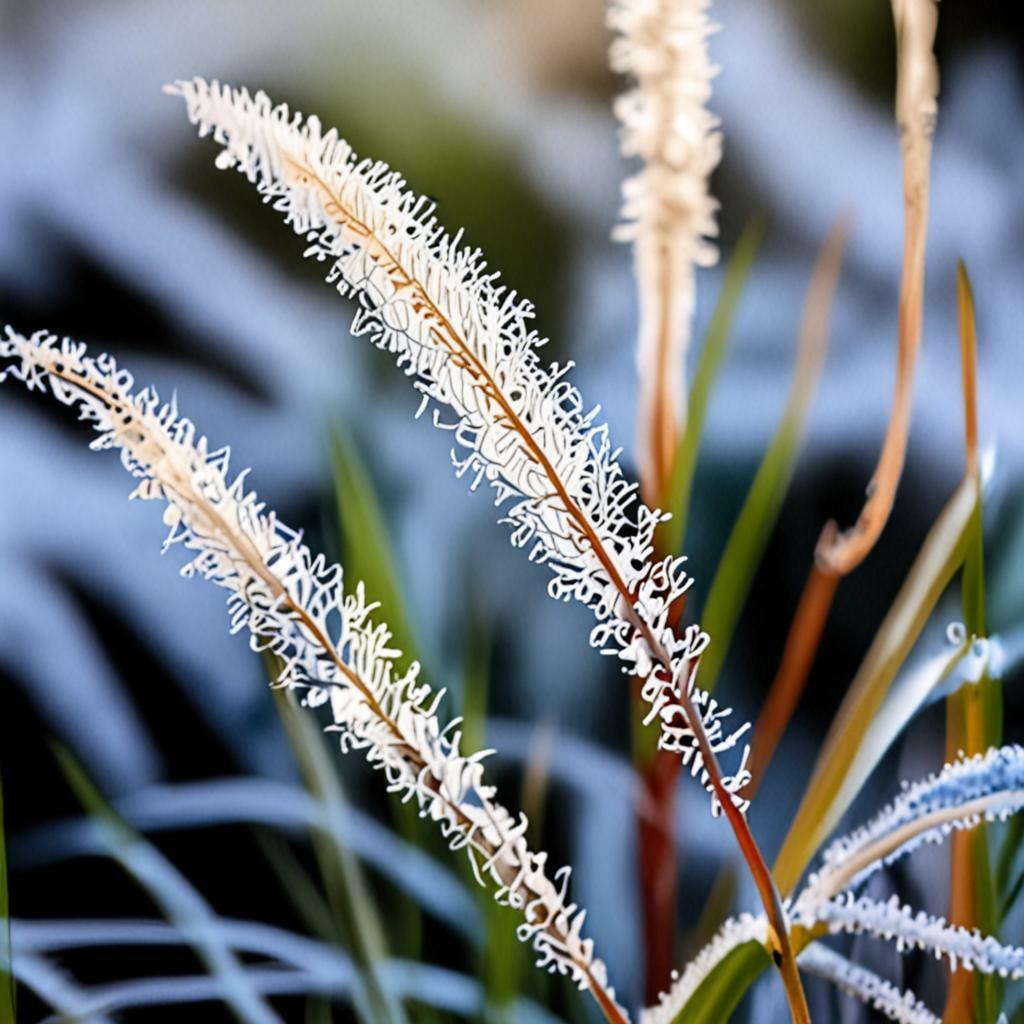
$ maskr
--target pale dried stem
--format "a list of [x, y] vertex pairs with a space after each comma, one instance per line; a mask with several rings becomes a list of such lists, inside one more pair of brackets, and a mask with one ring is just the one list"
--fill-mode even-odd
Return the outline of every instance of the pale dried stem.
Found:
[[817, 546], [816, 557], [821, 569], [845, 576], [858, 566], [871, 551], [889, 518], [905, 460], [912, 400], [914, 370], [921, 337], [932, 135], [937, 107], [938, 70], [932, 49], [937, 25], [937, 10], [934, 0], [892, 0], [897, 38], [897, 115], [903, 150], [904, 245], [899, 304], [897, 365], [891, 415], [880, 457], [869, 487], [867, 500], [854, 526], [840, 533], [834, 520], [827, 523]]

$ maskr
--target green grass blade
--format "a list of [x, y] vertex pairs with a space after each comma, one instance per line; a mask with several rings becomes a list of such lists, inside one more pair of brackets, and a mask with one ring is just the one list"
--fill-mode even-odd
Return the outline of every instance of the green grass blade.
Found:
[[[344, 565], [349, 578], [361, 580], [370, 599], [380, 603], [379, 619], [387, 622], [392, 634], [393, 646], [404, 653], [395, 661], [399, 672], [415, 661], [418, 647], [410, 621], [385, 516], [370, 473], [351, 438], [339, 428], [330, 434], [331, 461]], [[394, 914], [400, 954], [410, 959], [418, 959], [422, 951], [423, 922], [419, 907], [404, 897], [399, 900]], [[397, 800], [391, 800], [391, 816], [397, 833], [406, 841], [422, 847], [435, 837], [427, 833], [414, 805]], [[416, 1017], [421, 1023], [432, 1019], [432, 1012], [425, 1008], [417, 1008]]]
[[771, 966], [770, 956], [760, 943], [752, 941], [736, 947], [709, 973], [682, 1010], [674, 1019], [673, 1024], [722, 1024], [728, 1020], [746, 993], [764, 970]]
[[801, 325], [793, 380], [779, 426], [763, 458], [727, 542], [701, 614], [702, 626], [714, 640], [701, 659], [700, 686], [709, 692], [714, 689], [738, 621], [791, 482], [809, 408], [819, 380], [827, 348], [829, 311], [839, 274], [848, 225], [844, 218], [830, 231], [812, 275]]
[[[463, 875], [477, 896], [484, 924], [485, 939], [480, 951], [479, 973], [486, 995], [485, 1024], [513, 1024], [514, 1008], [530, 967], [526, 949], [516, 936], [516, 930], [521, 921], [520, 915], [510, 908], [497, 905], [490, 892], [480, 887], [473, 877], [471, 869], [467, 861], [462, 867]], [[486, 745], [486, 717], [489, 699], [492, 645], [490, 627], [475, 610], [475, 604], [471, 602], [466, 631], [462, 694], [463, 732], [468, 749], [483, 749]]]
[[404, 653], [397, 663], [399, 670], [405, 669], [414, 658], [417, 647], [409, 619], [384, 514], [370, 474], [351, 439], [339, 428], [330, 434], [330, 456], [346, 578], [363, 581], [368, 596], [381, 605], [377, 618], [388, 623], [394, 646]]
[[676, 553], [682, 550], [692, 485], [706, 413], [718, 374], [727, 350], [733, 318], [764, 233], [764, 218], [756, 217], [745, 226], [731, 258], [699, 356], [687, 403], [687, 418], [683, 437], [675, 453], [664, 504], [666, 510], [672, 512], [672, 519], [659, 527], [658, 550], [668, 553]]
[[10, 908], [7, 878], [7, 865], [5, 841], [2, 777], [0, 777], [0, 1024], [14, 1024], [16, 1019], [15, 982], [13, 970], [13, 955], [10, 930]]
[[[968, 528], [965, 557], [961, 578], [961, 605], [968, 638], [988, 636], [983, 538], [983, 506], [977, 436], [977, 346], [973, 294], [964, 264], [957, 264], [957, 295], [965, 421], [966, 471], [978, 481], [979, 494]], [[997, 936], [1000, 922], [1000, 895], [995, 884], [990, 857], [989, 828], [983, 823], [969, 833], [951, 837], [951, 914], [959, 923], [980, 928], [985, 934]], [[985, 671], [975, 685], [964, 686], [947, 700], [947, 757], [952, 757], [961, 751], [972, 756], [1002, 742], [1002, 686]], [[1005, 986], [997, 976], [978, 975], [973, 984], [973, 1001], [976, 1020], [996, 1019], [1003, 1000]], [[947, 1006], [947, 1012], [971, 999], [963, 976], [954, 983], [964, 988], [951, 991]]]
[[868, 732], [896, 676], [938, 600], [964, 559], [970, 523], [980, 493], [975, 478], [966, 477], [943, 509], [928, 534], [911, 569], [877, 633], [832, 724], [799, 809], [775, 865], [775, 876], [783, 894], [791, 893], [810, 860], [855, 797], [862, 780], [851, 780], [849, 773]]
[[384, 931], [359, 861], [337, 837], [343, 833], [344, 795], [334, 766], [326, 751], [321, 733], [311, 716], [297, 706], [293, 692], [275, 687], [272, 693], [291, 745], [298, 761], [303, 781], [310, 794], [324, 806], [335, 827], [325, 830], [313, 830], [311, 840], [320, 875], [338, 926], [358, 972], [359, 982], [355, 990], [355, 1005], [363, 1019], [374, 1024], [405, 1024], [406, 1017], [401, 1005], [381, 984], [378, 971], [388, 954]]
[[67, 749], [54, 744], [54, 752], [62, 772], [76, 796], [97, 827], [111, 856], [149, 895], [164, 914], [193, 947], [209, 971], [221, 984], [225, 1001], [239, 1021], [258, 1024], [278, 1024], [280, 1019], [247, 981], [243, 967], [231, 949], [210, 925], [215, 916], [205, 900], [159, 851], [130, 828], [105, 801]]

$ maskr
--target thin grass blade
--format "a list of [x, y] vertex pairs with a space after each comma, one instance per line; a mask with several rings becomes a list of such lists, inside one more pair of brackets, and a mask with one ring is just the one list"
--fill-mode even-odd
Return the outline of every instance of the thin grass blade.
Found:
[[311, 840], [321, 879], [336, 921], [357, 971], [354, 999], [356, 1007], [363, 1019], [374, 1024], [405, 1024], [406, 1018], [402, 1005], [383, 986], [378, 975], [378, 967], [387, 958], [387, 945], [382, 924], [358, 860], [339, 837], [344, 834], [344, 795], [335, 768], [327, 756], [320, 731], [310, 716], [298, 708], [293, 691], [273, 688], [271, 692], [300, 769], [305, 786], [312, 796], [322, 804], [334, 827], [312, 831]]
[[[977, 342], [973, 294], [966, 270], [962, 262], [957, 267], [957, 294], [964, 408], [966, 471], [979, 483], [979, 497], [970, 519], [961, 582], [961, 604], [967, 638], [986, 638], [987, 632], [980, 460], [978, 452], [977, 365]], [[952, 836], [950, 856], [950, 921], [998, 937], [999, 903], [990, 860], [989, 831], [983, 823], [971, 832]], [[1000, 683], [983, 670], [975, 684], [959, 688], [947, 701], [947, 760], [962, 752], [971, 756], [1000, 744], [1002, 739], [1002, 697]], [[995, 1020], [1002, 1003], [1004, 986], [998, 977], [979, 975], [976, 979], [962, 973], [950, 977], [945, 1016], [974, 1014], [976, 1020]]]
[[666, 491], [665, 508], [672, 513], [672, 519], [660, 526], [657, 541], [659, 551], [674, 553], [682, 551], [692, 486], [703, 428], [712, 393], [727, 350], [734, 315], [764, 234], [765, 226], [763, 217], [755, 217], [744, 227], [729, 263], [710, 323], [702, 345], [688, 398], [685, 431], [674, 457]]
[[979, 498], [979, 483], [970, 475], [963, 480], [931, 528], [914, 563], [856, 675], [830, 729], [801, 804], [775, 865], [775, 873], [781, 892], [791, 893], [811, 858], [858, 793], [862, 781], [848, 777], [867, 734], [897, 674], [940, 597], [964, 559], [971, 518]]
[[812, 273], [798, 339], [794, 377], [779, 426], [763, 458], [727, 542], [702, 611], [703, 627], [714, 640], [702, 657], [700, 673], [701, 686], [710, 693], [714, 689], [742, 609], [791, 482], [806, 418], [823, 366], [828, 340], [828, 321], [850, 223], [849, 217], [842, 217], [831, 229]]
[[380, 606], [379, 617], [390, 626], [394, 647], [404, 652], [398, 663], [403, 672], [413, 659], [418, 648], [408, 614], [385, 515], [370, 473], [350, 435], [340, 428], [334, 428], [329, 437], [331, 465], [344, 565], [352, 578], [362, 580], [367, 591]]
[[[390, 626], [395, 647], [404, 653], [396, 662], [403, 672], [415, 660], [418, 647], [407, 608], [385, 515], [371, 475], [352, 437], [340, 427], [330, 432], [330, 454], [341, 546], [346, 571], [364, 583], [368, 595], [381, 606], [380, 614]], [[417, 905], [402, 899], [392, 910], [397, 920], [396, 934], [399, 954], [417, 960], [422, 950], [423, 923]], [[392, 799], [390, 807], [395, 830], [405, 841], [418, 845], [431, 842], [432, 836], [424, 830], [412, 804]]]

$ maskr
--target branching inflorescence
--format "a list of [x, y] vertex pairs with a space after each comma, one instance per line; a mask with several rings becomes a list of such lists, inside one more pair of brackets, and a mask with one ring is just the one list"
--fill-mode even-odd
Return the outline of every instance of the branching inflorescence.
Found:
[[497, 283], [478, 250], [469, 249], [436, 222], [432, 203], [409, 190], [400, 175], [381, 163], [358, 159], [336, 132], [273, 103], [265, 96], [198, 79], [170, 88], [184, 97], [190, 119], [225, 148], [216, 157], [219, 168], [237, 167], [308, 243], [306, 254], [330, 263], [328, 280], [361, 303], [352, 329], [391, 353], [423, 396], [423, 407], [435, 403], [434, 424], [453, 432], [456, 473], [493, 486], [516, 546], [529, 548], [530, 557], [552, 571], [549, 591], [556, 599], [576, 599], [591, 609], [598, 620], [590, 641], [646, 681], [642, 693], [650, 705], [649, 721], [661, 720], [664, 746], [677, 751], [710, 792], [715, 814], [726, 801], [743, 811], [746, 805], [737, 794], [748, 779], [743, 760], [733, 774], [721, 775], [714, 757], [735, 745], [748, 728], [726, 729], [727, 711], [695, 686], [695, 667], [709, 637], [694, 626], [678, 637], [670, 625], [670, 610], [692, 585], [681, 557], [653, 560], [653, 534], [663, 515], [638, 500], [635, 485], [626, 481], [598, 410], [585, 411], [581, 395], [565, 375], [570, 366], [543, 365], [537, 352], [543, 341], [529, 327], [533, 307]]
[[40, 332], [27, 339], [9, 328], [0, 342], [0, 382], [11, 376], [31, 389], [49, 389], [60, 402], [74, 407], [100, 432], [93, 449], [119, 449], [123, 465], [139, 482], [132, 496], [165, 501], [164, 520], [170, 531], [164, 549], [179, 543], [195, 555], [182, 573], [201, 576], [226, 589], [232, 632], [249, 630], [253, 650], [274, 652], [284, 665], [277, 685], [304, 688], [307, 705], [329, 704], [343, 750], [362, 750], [370, 764], [384, 773], [389, 790], [417, 803], [421, 815], [437, 822], [453, 849], [465, 849], [479, 881], [494, 885], [496, 899], [523, 912], [519, 937], [534, 944], [540, 966], [571, 976], [583, 988], [590, 989], [611, 1021], [626, 1020], [607, 982], [605, 965], [594, 957], [592, 942], [581, 935], [584, 913], [567, 900], [568, 869], [547, 875], [546, 854], [528, 849], [525, 816], [515, 817], [495, 801], [495, 789], [484, 782], [482, 753], [462, 752], [458, 719], [442, 725], [438, 715], [442, 694], [417, 681], [418, 665], [399, 674], [387, 626], [374, 622], [362, 585], [344, 588], [341, 568], [313, 555], [298, 534], [279, 521], [246, 486], [246, 471], [230, 478], [227, 449], [212, 451], [191, 423], [149, 389], [133, 393], [133, 378], [107, 355], [89, 357], [84, 345]]

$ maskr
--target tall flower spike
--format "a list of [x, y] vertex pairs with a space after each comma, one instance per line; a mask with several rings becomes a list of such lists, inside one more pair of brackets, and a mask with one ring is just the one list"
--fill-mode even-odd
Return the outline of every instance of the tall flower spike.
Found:
[[[238, 168], [308, 243], [306, 254], [330, 263], [328, 278], [342, 294], [358, 296], [361, 307], [352, 328], [392, 354], [423, 396], [423, 407], [435, 402], [434, 423], [453, 432], [456, 473], [492, 485], [515, 543], [553, 573], [548, 592], [557, 599], [577, 599], [595, 613], [591, 644], [620, 659], [626, 672], [649, 678], [644, 691], [652, 705], [651, 716], [671, 721], [667, 742], [686, 753], [691, 770], [706, 782], [716, 814], [724, 802], [745, 810], [737, 792], [747, 779], [741, 767], [734, 776], [721, 776], [714, 755], [735, 745], [742, 732], [725, 730], [726, 710], [707, 704], [693, 684], [694, 653], [708, 642], [698, 629], [677, 638], [670, 624], [670, 608], [691, 586], [682, 557], [652, 561], [654, 529], [663, 516], [636, 499], [635, 486], [624, 478], [607, 430], [565, 375], [570, 366], [542, 365], [537, 350], [544, 342], [528, 327], [533, 308], [499, 285], [478, 251], [464, 246], [435, 221], [432, 203], [408, 190], [401, 176], [383, 164], [358, 160], [336, 131], [272, 103], [267, 96], [197, 79], [168, 88], [184, 98], [191, 121], [223, 146], [216, 165]], [[454, 418], [444, 421], [440, 408], [448, 407]]]
[[617, 34], [610, 51], [611, 68], [631, 78], [635, 85], [617, 99], [614, 110], [621, 124], [621, 151], [626, 158], [641, 158], [643, 167], [623, 183], [623, 222], [614, 230], [613, 238], [633, 243], [640, 311], [638, 432], [641, 472], [646, 500], [659, 501], [670, 471], [686, 401], [685, 364], [695, 300], [695, 266], [711, 266], [717, 259], [717, 249], [708, 239], [717, 235], [716, 212], [718, 204], [709, 192], [709, 178], [721, 159], [721, 136], [716, 118], [707, 108], [716, 69], [709, 59], [707, 41], [715, 28], [706, 15], [710, 0], [611, 0], [607, 24]]
[[437, 714], [442, 695], [417, 681], [418, 665], [399, 675], [387, 627], [374, 621], [361, 584], [345, 589], [341, 568], [311, 554], [299, 534], [280, 522], [245, 485], [246, 471], [230, 478], [227, 449], [211, 452], [205, 437], [148, 388], [133, 394], [133, 378], [108, 355], [88, 356], [84, 345], [40, 332], [27, 339], [9, 328], [0, 340], [0, 382], [11, 376], [31, 389], [49, 389], [62, 404], [79, 407], [81, 419], [91, 422], [99, 434], [93, 449], [119, 449], [123, 465], [139, 482], [132, 496], [165, 501], [164, 520], [170, 530], [164, 549], [179, 543], [194, 554], [182, 574], [199, 575], [226, 589], [232, 633], [248, 629], [253, 650], [272, 650], [285, 665], [277, 684], [306, 689], [305, 702], [312, 707], [329, 703], [342, 750], [362, 750], [370, 764], [384, 773], [388, 790], [417, 803], [421, 816], [437, 821], [452, 849], [465, 849], [478, 881], [494, 885], [496, 899], [523, 912], [518, 935], [533, 944], [540, 967], [571, 976], [581, 988], [590, 990], [611, 1022], [627, 1020], [607, 982], [605, 965], [594, 957], [592, 941], [581, 936], [584, 913], [567, 900], [568, 869], [547, 875], [545, 853], [531, 851], [525, 842], [526, 818], [515, 817], [495, 801], [495, 789], [483, 781], [483, 753], [463, 753], [458, 719], [442, 725]]

